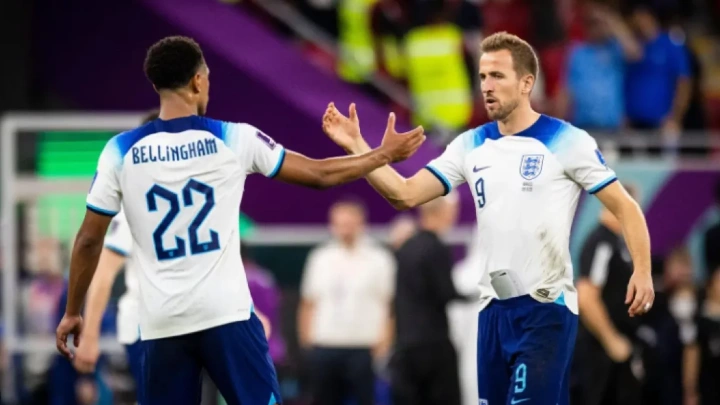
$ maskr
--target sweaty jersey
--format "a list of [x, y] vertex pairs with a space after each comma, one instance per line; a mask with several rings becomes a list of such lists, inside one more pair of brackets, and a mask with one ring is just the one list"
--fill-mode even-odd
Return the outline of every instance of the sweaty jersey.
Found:
[[118, 341], [123, 344], [134, 344], [139, 338], [139, 323], [138, 319], [139, 305], [139, 289], [136, 271], [136, 267], [131, 253], [133, 249], [133, 241], [129, 226], [123, 212], [122, 211], [113, 218], [104, 241], [104, 247], [126, 258], [124, 269], [124, 278], [126, 290], [120, 299], [118, 304], [117, 331]]
[[530, 128], [511, 136], [502, 136], [495, 121], [461, 134], [448, 145], [444, 153], [426, 167], [443, 183], [446, 192], [464, 182], [468, 182], [476, 207], [478, 238], [478, 267], [482, 307], [498, 296], [490, 285], [488, 275], [493, 271], [510, 270], [518, 276], [525, 293], [539, 301], [564, 303], [572, 312], [577, 313], [577, 296], [573, 281], [573, 270], [569, 250], [570, 232], [581, 189], [596, 193], [617, 179], [615, 174], [606, 164], [594, 139], [586, 132], [558, 119], [542, 115]]
[[140, 296], [139, 322], [142, 341], [186, 334], [249, 318], [252, 310], [252, 302], [240, 255], [240, 244], [238, 227], [239, 209], [247, 175], [259, 172], [271, 178], [278, 173], [285, 156], [284, 148], [259, 130], [249, 125], [223, 122], [199, 116], [191, 116], [166, 121], [158, 119], [133, 130], [119, 134], [109, 141], [100, 156], [97, 171], [87, 199], [87, 208], [99, 214], [116, 215], [123, 208], [134, 242], [130, 257], [137, 271]]

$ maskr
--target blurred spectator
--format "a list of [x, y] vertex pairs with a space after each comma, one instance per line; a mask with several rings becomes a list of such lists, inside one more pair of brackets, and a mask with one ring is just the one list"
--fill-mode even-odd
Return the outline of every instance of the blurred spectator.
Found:
[[375, 56], [371, 20], [371, 11], [373, 4], [376, 0], [339, 0], [337, 9], [338, 17], [338, 44], [339, 50], [337, 71], [340, 77], [349, 82], [356, 83], [366, 83], [368, 79], [377, 70], [377, 62]]
[[702, 87], [704, 78], [702, 65], [695, 50], [688, 45], [686, 48], [690, 65], [691, 82], [690, 89], [690, 99], [687, 110], [682, 123], [682, 128], [686, 130], [691, 130], [698, 131], [705, 130], [707, 126], [707, 120], [705, 110], [705, 101], [704, 92]]
[[453, 10], [441, 0], [429, 0], [423, 3], [420, 13], [425, 24], [413, 27], [406, 35], [405, 46], [407, 61], [407, 79], [414, 106], [414, 121], [428, 128], [440, 128], [453, 131], [466, 127], [472, 115], [473, 109], [473, 93], [465, 59], [463, 32], [453, 21], [454, 17]]
[[298, 2], [299, 8], [304, 15], [319, 26], [327, 34], [337, 39], [338, 31], [338, 22], [337, 7], [340, 0], [299, 0]]
[[[28, 270], [34, 275], [22, 289], [22, 328], [26, 337], [37, 338], [52, 336], [56, 326], [54, 317], [56, 312], [58, 303], [63, 292], [64, 284], [62, 273], [62, 246], [58, 240], [50, 238], [41, 238], [31, 241], [25, 260]], [[46, 373], [52, 361], [53, 355], [45, 353], [28, 353], [24, 358], [24, 381], [27, 388], [30, 392], [43, 388]]]
[[364, 236], [366, 214], [363, 205], [356, 201], [345, 200], [335, 203], [330, 210], [330, 228], [334, 239], [312, 251], [307, 260], [301, 287], [301, 300], [298, 317], [298, 335], [301, 346], [311, 350], [310, 356], [312, 388], [317, 405], [337, 405], [352, 397], [357, 405], [372, 405], [374, 401], [374, 387], [373, 352], [378, 356], [384, 356], [388, 350], [389, 324], [389, 309], [394, 290], [393, 285], [395, 265], [392, 255], [380, 245]]
[[[705, 232], [703, 240], [703, 254], [707, 273], [710, 277], [710, 272], [720, 268], [720, 220], [714, 225], [712, 226]], [[715, 185], [714, 194], [716, 207], [720, 208], [720, 181]]]
[[[71, 362], [63, 356], [55, 352], [53, 355], [52, 364], [48, 374], [49, 392], [50, 401], [41, 402], [42, 404], [59, 405], [84, 405], [88, 402], [82, 402], [95, 398], [96, 402], [89, 403], [95, 405], [111, 405], [113, 394], [103, 381], [101, 371], [105, 363], [104, 355], [100, 357], [96, 371], [91, 375], [80, 375], [73, 366]], [[67, 302], [68, 282], [64, 279], [62, 293], [58, 301], [54, 315], [53, 324], [57, 326], [64, 314]], [[106, 322], [104, 317], [102, 325], [114, 325], [114, 322]], [[101, 329], [101, 333], [106, 332], [106, 327]], [[92, 398], [91, 393], [97, 395]], [[106, 311], [106, 318], [109, 311]]]
[[394, 405], [419, 405], [423, 404], [460, 405], [461, 400], [457, 354], [450, 339], [447, 312], [447, 306], [451, 301], [473, 299], [457, 293], [452, 278], [453, 259], [451, 249], [439, 239], [455, 225], [459, 209], [457, 192], [420, 206], [420, 230], [408, 240], [397, 252], [398, 266], [394, 307], [396, 326], [395, 350], [391, 362], [391, 376]]
[[268, 342], [270, 355], [273, 361], [276, 365], [282, 363], [285, 359], [285, 345], [280, 328], [280, 301], [281, 293], [276, 284], [272, 273], [262, 268], [253, 261], [250, 251], [247, 245], [241, 242], [241, 254], [250, 292], [253, 300], [253, 304], [256, 309], [267, 318], [270, 325], [271, 333]]
[[[642, 397], [642, 389], [640, 377], [633, 372], [632, 363], [639, 318], [630, 318], [625, 300], [627, 288], [633, 269], [631, 257], [623, 237], [621, 224], [609, 210], [603, 209], [600, 215], [600, 224], [588, 238], [583, 247], [580, 260], [580, 277], [577, 282], [581, 323], [578, 334], [575, 358], [575, 365], [581, 398], [576, 398], [573, 403], [580, 405], [637, 405]], [[637, 198], [634, 188], [626, 186], [633, 198]]]
[[664, 29], [658, 16], [650, 9], [641, 5], [634, 8], [631, 15], [633, 26], [643, 46], [642, 56], [639, 60], [628, 64], [626, 86], [626, 111], [630, 126], [636, 129], [661, 129], [664, 136], [672, 138], [680, 135], [681, 127], [690, 99], [691, 84], [690, 80], [691, 72], [684, 34], [676, 30], [670, 31]]
[[697, 331], [694, 321], [697, 310], [697, 297], [693, 279], [692, 260], [686, 247], [678, 247], [671, 251], [665, 261], [662, 283], [656, 287], [656, 299], [652, 309], [642, 320], [644, 326], [639, 334], [647, 345], [643, 358], [645, 363], [646, 379], [644, 390], [643, 403], [669, 405], [681, 404], [696, 388], [688, 385], [692, 380], [688, 378], [697, 365], [693, 364]]
[[701, 399], [700, 405], [711, 405], [720, 404], [720, 384], [718, 384], [720, 372], [720, 269], [716, 269], [709, 279], [707, 287], [707, 297], [700, 311], [698, 323], [699, 369], [699, 392]]
[[415, 219], [409, 215], [401, 215], [397, 216], [390, 225], [389, 238], [389, 243], [390, 247], [393, 251], [397, 251], [417, 230], [417, 225]]
[[636, 61], [642, 56], [642, 49], [619, 16], [599, 6], [589, 6], [584, 17], [587, 40], [579, 43], [571, 49], [568, 57], [567, 82], [564, 94], [567, 98], [564, 102], [569, 110], [567, 115], [573, 124], [588, 130], [614, 131], [620, 129], [623, 124], [625, 107], [624, 90], [624, 81], [625, 61]]
[[[470, 301], [455, 301], [448, 306], [448, 318], [450, 325], [450, 333], [457, 353], [460, 373], [461, 401], [462, 405], [477, 405], [478, 398], [477, 373], [477, 351], [479, 300]], [[480, 238], [476, 231], [468, 246], [468, 250], [464, 259], [453, 268], [453, 282], [457, 291], [463, 295], [477, 294], [481, 275], [485, 285], [489, 285], [489, 277], [487, 273], [482, 276], [478, 270], [481, 266]]]
[[405, 76], [405, 55], [403, 47], [403, 40], [405, 35], [411, 26], [408, 0], [378, 0], [372, 10], [371, 21], [373, 32], [375, 54], [379, 65], [384, 71], [392, 77], [398, 80], [404, 80]]

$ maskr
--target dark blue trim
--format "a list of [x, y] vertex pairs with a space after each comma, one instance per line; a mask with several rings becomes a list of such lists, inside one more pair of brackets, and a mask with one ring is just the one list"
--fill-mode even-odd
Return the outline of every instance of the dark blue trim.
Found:
[[129, 255], [130, 254], [122, 249], [116, 247], [109, 244], [105, 244], [104, 247], [105, 248], [115, 253], [124, 257], [128, 257]]
[[595, 194], [616, 181], [617, 181], [617, 178], [618, 177], [614, 176], [610, 178], [597, 185], [588, 191], [591, 194]]
[[149, 122], [135, 129], [120, 134], [115, 137], [119, 150], [121, 158], [137, 143], [145, 137], [161, 132], [174, 133], [179, 133], [191, 130], [196, 130], [210, 132], [216, 137], [224, 141], [225, 132], [224, 127], [229, 124], [225, 122], [204, 117], [194, 115], [168, 120], [157, 119]]
[[91, 204], [87, 203], [86, 205], [88, 210], [89, 210], [97, 214], [107, 216], [113, 217], [119, 213], [117, 212], [107, 210], [94, 206]]
[[286, 150], [283, 148], [280, 153], [280, 156], [274, 168], [267, 177], [272, 178], [276, 177], [280, 170], [284, 162], [286, 155]]
[[429, 165], [424, 168], [426, 169], [432, 173], [442, 184], [444, 188], [444, 194], [442, 195], [447, 195], [452, 190], [452, 186], [448, 179], [438, 170], [430, 165]]

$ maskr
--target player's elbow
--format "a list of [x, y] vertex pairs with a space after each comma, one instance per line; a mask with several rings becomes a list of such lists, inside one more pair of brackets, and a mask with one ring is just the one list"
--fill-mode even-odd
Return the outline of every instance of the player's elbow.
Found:
[[323, 190], [331, 188], [337, 185], [341, 184], [341, 182], [331, 176], [324, 176], [320, 175], [312, 182], [311, 187], [318, 190]]
[[400, 211], [404, 211], [409, 210], [418, 206], [411, 201], [412, 200], [399, 198], [400, 199], [387, 199], [390, 203], [396, 210]]
[[74, 246], [74, 250], [79, 251], [86, 251], [99, 250], [102, 246], [104, 238], [103, 235], [96, 235], [90, 232], [86, 232], [82, 230], [76, 235]]

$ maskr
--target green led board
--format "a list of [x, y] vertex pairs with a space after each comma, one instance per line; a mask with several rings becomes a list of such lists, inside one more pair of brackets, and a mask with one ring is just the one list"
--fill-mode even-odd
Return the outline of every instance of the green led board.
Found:
[[44, 178], [79, 178], [92, 177], [95, 171], [99, 155], [108, 140], [118, 132], [103, 132], [75, 131], [69, 132], [63, 131], [39, 132], [37, 146], [37, 175]]
[[[36, 148], [36, 176], [45, 179], [71, 178], [80, 180], [91, 179], [95, 172], [98, 158], [107, 141], [118, 132], [74, 131], [49, 131], [38, 133]], [[39, 219], [38, 223], [41, 234], [56, 237], [62, 240], [70, 240], [77, 231], [84, 215], [86, 195], [70, 194], [53, 194], [39, 199], [37, 203]]]

